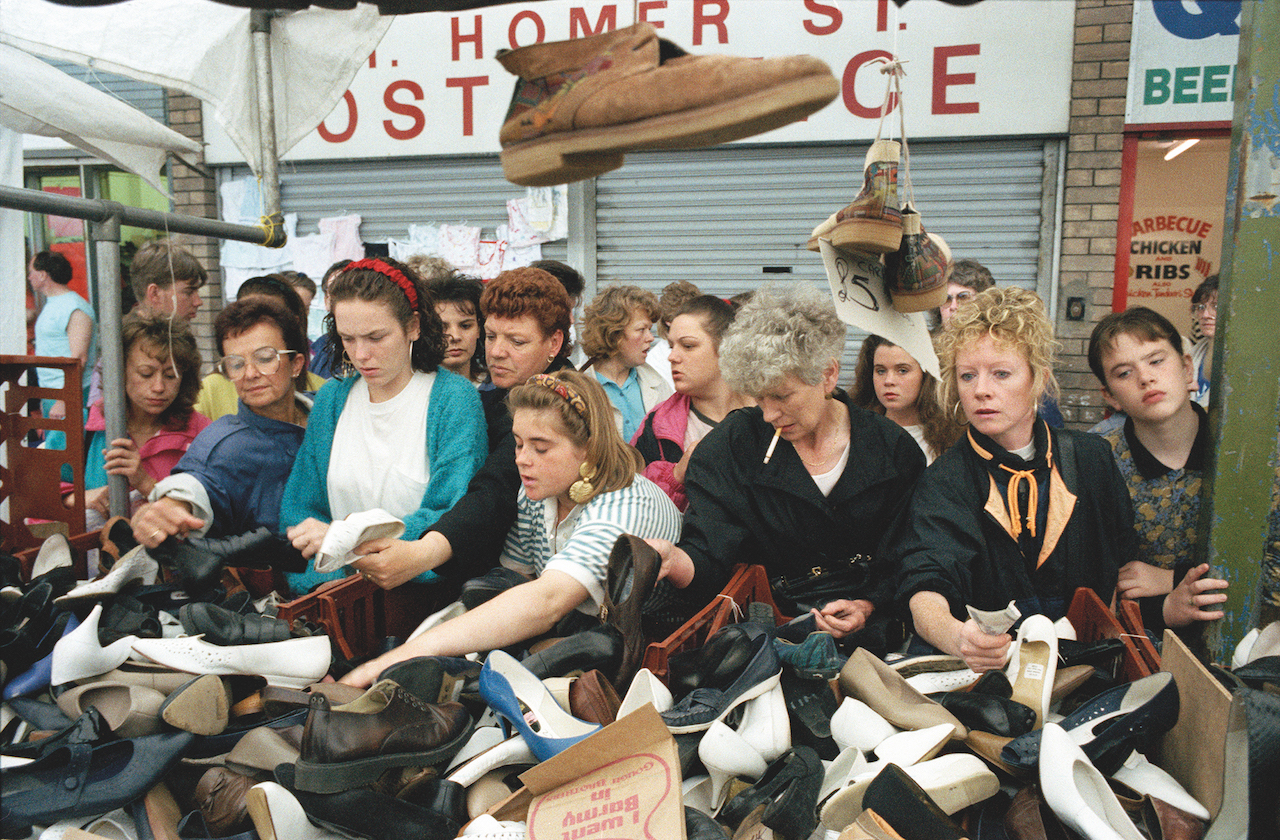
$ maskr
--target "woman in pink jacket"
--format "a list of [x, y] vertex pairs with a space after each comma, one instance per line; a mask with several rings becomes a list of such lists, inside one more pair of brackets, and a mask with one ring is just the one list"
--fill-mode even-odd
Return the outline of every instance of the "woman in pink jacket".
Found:
[[734, 319], [734, 308], [715, 296], [703, 295], [691, 300], [679, 309], [671, 321], [668, 334], [672, 375], [676, 393], [658, 405], [647, 415], [632, 441], [647, 462], [643, 474], [661, 487], [683, 512], [687, 504], [684, 488], [685, 468], [695, 447], [731, 410], [755, 404], [750, 398], [732, 391], [721, 375], [719, 364], [719, 348], [722, 337]]

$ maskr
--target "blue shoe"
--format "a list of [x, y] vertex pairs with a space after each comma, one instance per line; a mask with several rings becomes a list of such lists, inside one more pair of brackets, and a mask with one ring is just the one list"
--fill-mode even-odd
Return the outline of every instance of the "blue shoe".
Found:
[[749, 643], [755, 650], [748, 662], [726, 688], [706, 687], [696, 688], [661, 716], [672, 735], [706, 730], [715, 722], [721, 720], [734, 708], [778, 685], [781, 675], [781, 663], [768, 635], [759, 635]]
[[794, 643], [775, 637], [773, 643], [776, 652], [783, 663], [791, 667], [799, 677], [814, 679], [834, 679], [848, 659], [838, 651], [834, 637], [829, 632], [816, 631], [811, 633], [801, 643]]
[[481, 695], [490, 707], [521, 734], [536, 758], [541, 762], [552, 757], [603, 728], [599, 725], [579, 720], [563, 710], [540, 680], [517, 660], [499, 649], [489, 653], [480, 674], [479, 685]]
[[[15, 676], [4, 685], [3, 697], [5, 701], [38, 693], [51, 685], [54, 653], [50, 653], [37, 661], [27, 670]], [[60, 634], [59, 638], [65, 637], [79, 626], [79, 621], [73, 614], [63, 613], [68, 617], [63, 621], [56, 622], [50, 634], [56, 632]]]
[[[1083, 750], [1093, 764], [1106, 776], [1114, 775], [1133, 749], [1156, 738], [1171, 729], [1177, 721], [1179, 709], [1179, 693], [1171, 673], [1161, 672], [1109, 690], [1084, 704], [1059, 724]], [[1000, 759], [1014, 768], [1030, 771], [1039, 767], [1041, 731], [1037, 730], [1010, 741], [1001, 752]]]

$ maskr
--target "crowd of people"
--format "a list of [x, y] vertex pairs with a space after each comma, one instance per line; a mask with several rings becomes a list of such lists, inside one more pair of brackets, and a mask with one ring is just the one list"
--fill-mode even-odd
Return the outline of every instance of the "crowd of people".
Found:
[[[68, 285], [71, 267], [57, 252], [40, 252], [30, 262], [31, 284], [48, 300], [36, 321], [36, 353], [80, 357], [88, 390], [86, 503], [96, 526], [106, 519], [106, 475], [128, 477], [135, 538], [148, 548], [174, 537], [238, 534], [261, 526], [284, 535], [308, 559], [318, 552], [332, 522], [377, 508], [404, 522], [404, 535], [361, 544], [354, 570], [384, 587], [443, 579], [456, 583], [501, 564], [552, 593], [527, 635], [544, 634], [576, 608], [599, 608], [609, 538], [629, 532], [652, 540], [662, 557], [672, 621], [711, 600], [740, 561], [765, 566], [780, 608], [847, 642], [888, 652], [914, 630], [914, 642], [990, 667], [1011, 641], [980, 634], [965, 606], [996, 610], [1013, 599], [1024, 613], [1061, 617], [1077, 586], [1138, 599], [1150, 630], [1217, 617], [1224, 584], [1191, 567], [1206, 442], [1207, 352], [1214, 330], [1218, 278], [1206, 279], [1191, 299], [1200, 338], [1189, 347], [1170, 322], [1145, 307], [1105, 317], [1090, 342], [1089, 362], [1115, 415], [1095, 437], [1064, 430], [1057, 407], [1052, 324], [1035, 294], [995, 284], [988, 270], [972, 260], [955, 261], [935, 332], [943, 370], [939, 382], [904, 350], [876, 334], [865, 339], [849, 392], [838, 386], [845, 329], [825, 296], [805, 284], [760, 289], [729, 303], [679, 280], [658, 297], [636, 286], [609, 285], [587, 304], [580, 330], [571, 325], [584, 283], [571, 267], [549, 260], [481, 284], [436, 258], [343, 260], [321, 282], [327, 329], [313, 345], [303, 333], [316, 284], [297, 271], [249, 279], [215, 321], [220, 359], [204, 380], [190, 328], [207, 274], [187, 250], [161, 239], [138, 250], [130, 274], [136, 305], [123, 322], [128, 437], [105, 441], [92, 309]], [[289, 596], [353, 571], [289, 573]], [[576, 410], [532, 425], [518, 420], [552, 408], [547, 393]], [[655, 328], [667, 340], [661, 374], [650, 362]], [[583, 351], [582, 375], [569, 360], [576, 331]], [[632, 501], [600, 504], [622, 491]], [[677, 513], [657, 504], [655, 486]]]
[[[1114, 417], [1100, 435], [1065, 429], [1059, 412], [1052, 320], [1037, 294], [997, 283], [973, 260], [956, 261], [934, 334], [942, 376], [934, 378], [906, 350], [875, 334], [865, 339], [849, 391], [840, 387], [846, 331], [828, 294], [806, 283], [764, 286], [727, 302], [680, 280], [659, 297], [634, 285], [610, 285], [583, 302], [583, 280], [569, 265], [545, 260], [482, 283], [435, 259], [370, 258], [334, 264], [319, 286], [327, 312], [324, 335], [309, 343], [305, 331], [314, 282], [294, 271], [250, 279], [215, 319], [218, 359], [205, 377], [190, 327], [207, 274], [185, 249], [163, 240], [140, 248], [130, 275], [137, 304], [123, 322], [127, 437], [106, 441], [100, 396], [88, 402], [85, 501], [98, 526], [107, 520], [107, 475], [128, 477], [132, 538], [147, 551], [192, 539], [230, 537], [266, 528], [307, 562], [283, 574], [283, 601], [354, 573], [385, 589], [425, 583], [460, 600], [425, 620], [418, 633], [337, 675], [344, 685], [367, 690], [409, 660], [529, 648], [595, 628], [621, 595], [610, 590], [611, 556], [630, 537], [651, 548], [655, 570], [637, 634], [658, 641], [719, 595], [738, 563], [764, 567], [775, 605], [791, 621], [769, 632], [790, 645], [825, 633], [845, 659], [860, 648], [876, 656], [946, 654], [977, 674], [1004, 668], [1016, 646], [1018, 625], [994, 633], [973, 610], [1062, 619], [1081, 586], [1109, 605], [1118, 597], [1136, 600], [1150, 635], [1219, 618], [1227, 584], [1193, 561], [1208, 437], [1205, 407], [1218, 278], [1207, 279], [1191, 300], [1200, 336], [1191, 346], [1165, 317], [1142, 306], [1103, 317], [1088, 343], [1088, 361]], [[47, 298], [36, 324], [36, 354], [78, 357], [85, 365], [84, 389], [101, 389], [91, 308], [72, 291], [65, 258], [43, 251], [30, 261], [31, 286]], [[351, 523], [371, 518], [398, 528], [346, 542], [347, 562], [334, 569], [317, 563]], [[1280, 608], [1280, 572], [1268, 567], [1268, 600]]]

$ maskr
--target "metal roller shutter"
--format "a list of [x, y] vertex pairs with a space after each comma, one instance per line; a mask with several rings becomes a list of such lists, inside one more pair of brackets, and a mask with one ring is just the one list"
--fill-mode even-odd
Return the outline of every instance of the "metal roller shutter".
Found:
[[[813, 228], [856, 196], [862, 185], [862, 166], [867, 144], [793, 147], [730, 146], [698, 151], [628, 154], [626, 166], [598, 178], [595, 197], [598, 283], [629, 282], [657, 292], [670, 281], [687, 278], [708, 293], [726, 297], [772, 282], [805, 279], [826, 288], [821, 258], [804, 247]], [[1001, 281], [1044, 290], [1050, 281], [1059, 140], [1028, 139], [958, 143], [917, 143], [910, 146], [914, 192], [927, 229], [944, 236], [956, 257], [978, 259]], [[842, 383], [851, 381], [859, 346], [866, 335], [850, 330], [842, 365]]]
[[[498, 225], [507, 223], [506, 201], [524, 196], [526, 190], [505, 180], [496, 156], [412, 158], [308, 163], [286, 163], [281, 166], [281, 198], [284, 211], [297, 213], [299, 234], [316, 233], [319, 218], [357, 212], [362, 217], [361, 236], [366, 243], [385, 242], [388, 238], [407, 239], [409, 225], [428, 223], [464, 223], [482, 228], [485, 235], [492, 235]], [[566, 244], [564, 240], [543, 244], [543, 258], [565, 260]], [[234, 167], [231, 177], [243, 177], [250, 173], [246, 167]]]

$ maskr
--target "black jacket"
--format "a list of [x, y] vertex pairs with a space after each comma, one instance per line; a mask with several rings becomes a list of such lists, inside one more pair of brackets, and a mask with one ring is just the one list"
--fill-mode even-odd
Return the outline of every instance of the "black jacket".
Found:
[[[1091, 587], [1106, 604], [1112, 601], [1120, 566], [1135, 556], [1136, 542], [1129, 493], [1104, 440], [1098, 436], [1048, 427], [1037, 421], [1035, 432], [1038, 453], [1047, 453], [1051, 473], [1048, 480], [1048, 509], [1038, 555], [1026, 559], [1011, 531], [1006, 501], [987, 469], [993, 451], [1005, 458], [1013, 457], [979, 434], [966, 435], [928, 468], [916, 486], [909, 507], [894, 527], [892, 557], [902, 570], [898, 596], [903, 609], [917, 591], [935, 591], [946, 597], [954, 618], [967, 620], [966, 603], [985, 610], [998, 610], [1017, 599], [1024, 615], [1039, 611], [1055, 619], [1064, 615], [1077, 586]], [[1064, 464], [1063, 439], [1071, 439], [1072, 464]]]
[[733, 411], [695, 448], [686, 473], [686, 490], [689, 500], [680, 546], [690, 555], [696, 571], [692, 586], [704, 603], [720, 591], [733, 564], [763, 564], [772, 580], [780, 575], [803, 578], [814, 566], [837, 566], [860, 554], [871, 557], [871, 577], [866, 587], [841, 597], [867, 599], [878, 604], [892, 598], [896, 574], [885, 561], [881, 541], [926, 463], [914, 439], [890, 420], [850, 404], [842, 394], [838, 397], [850, 411], [851, 447], [847, 467], [828, 497], [824, 498], [790, 443], [780, 438], [769, 464], [762, 463], [775, 431], [756, 407]]

